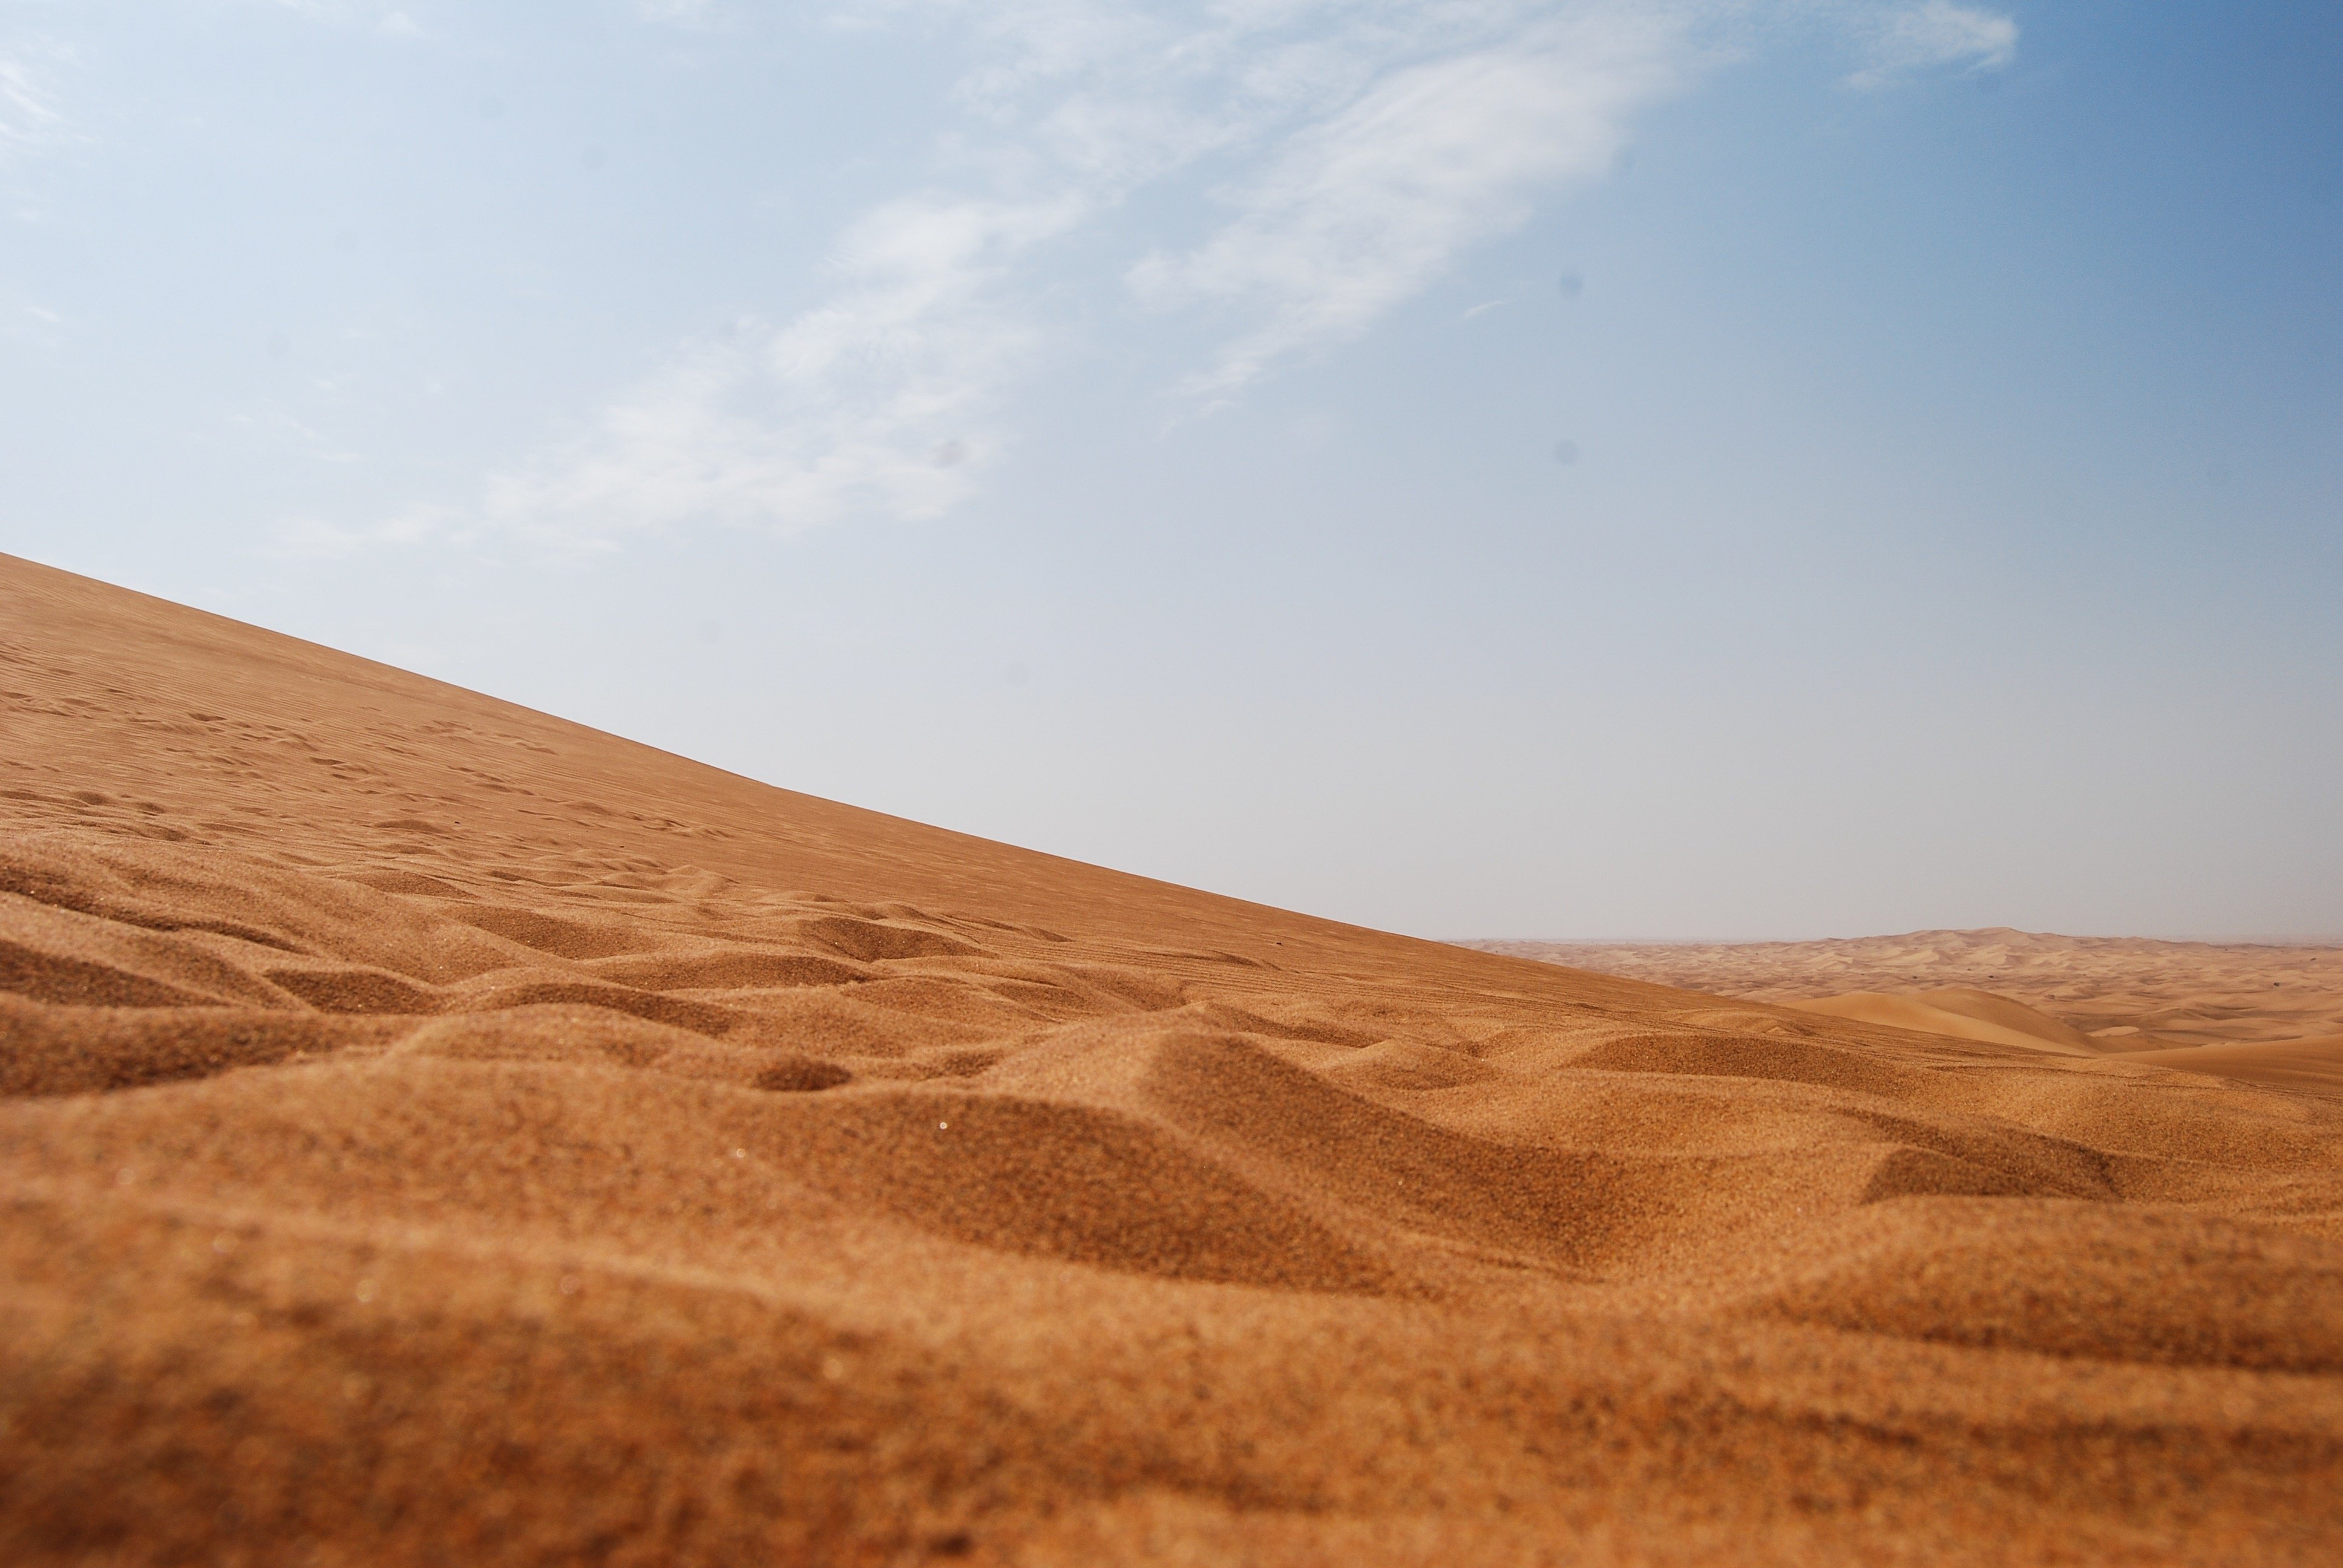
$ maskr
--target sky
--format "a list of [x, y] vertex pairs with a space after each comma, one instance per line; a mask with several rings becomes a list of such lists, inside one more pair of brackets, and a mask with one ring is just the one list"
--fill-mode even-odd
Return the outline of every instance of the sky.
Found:
[[790, 789], [1262, 902], [1432, 937], [1777, 939], [1997, 925], [2088, 935], [2343, 934], [2343, 7], [2281, 3], [1493, 0], [0, 0], [0, 548], [516, 700]]

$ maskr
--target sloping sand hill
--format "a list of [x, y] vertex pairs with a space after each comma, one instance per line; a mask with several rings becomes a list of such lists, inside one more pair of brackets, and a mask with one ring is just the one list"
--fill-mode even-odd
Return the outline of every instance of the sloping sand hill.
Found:
[[1054, 859], [774, 789], [467, 692], [23, 563], [0, 568], [0, 1559], [12, 1563], [2321, 1563], [2343, 1544], [2343, 1107], [2318, 1097], [2002, 1041], [1946, 1039], [1391, 937]]

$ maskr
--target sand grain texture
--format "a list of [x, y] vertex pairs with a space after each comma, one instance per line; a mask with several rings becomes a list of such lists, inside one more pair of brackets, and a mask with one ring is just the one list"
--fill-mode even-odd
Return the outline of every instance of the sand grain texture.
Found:
[[2343, 1109], [2318, 1094], [2009, 1040], [1952, 1039], [1400, 939], [1116, 874], [781, 791], [437, 683], [17, 561], [0, 567], [0, 1556], [13, 1563], [2326, 1563], [2343, 1548]]

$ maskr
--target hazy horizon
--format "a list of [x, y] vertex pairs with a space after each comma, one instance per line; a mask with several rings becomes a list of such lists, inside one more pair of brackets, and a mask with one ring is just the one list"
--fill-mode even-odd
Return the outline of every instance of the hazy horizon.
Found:
[[795, 790], [1256, 901], [1434, 938], [1702, 942], [1975, 929], [2278, 941], [2343, 930], [2343, 13], [2263, 5], [1628, 4], [844, 0], [824, 10], [685, 0], [567, 6], [245, 0], [0, 5], [0, 548], [473, 688]]

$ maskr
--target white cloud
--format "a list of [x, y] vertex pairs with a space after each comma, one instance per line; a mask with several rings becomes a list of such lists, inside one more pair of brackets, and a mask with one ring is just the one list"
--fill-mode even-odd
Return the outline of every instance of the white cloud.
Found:
[[1965, 65], [1972, 71], [2004, 68], [2014, 57], [2018, 35], [2016, 22], [2006, 15], [1956, 5], [1947, 0], [1926, 0], [1926, 4], [1892, 12], [1873, 21], [1866, 65], [1847, 78], [1848, 85], [1865, 89], [1882, 87], [1914, 72], [1951, 65]]
[[58, 146], [69, 138], [66, 124], [55, 95], [34, 61], [37, 55], [54, 64], [71, 57], [63, 50], [22, 45], [0, 47], [0, 165], [5, 165]]
[[1393, 72], [1336, 114], [1296, 135], [1232, 198], [1239, 215], [1202, 246], [1184, 256], [1147, 257], [1131, 276], [1141, 297], [1164, 307], [1202, 299], [1249, 306], [1260, 320], [1189, 384], [1195, 393], [1221, 397], [1243, 387], [1284, 355], [1354, 336], [1436, 278], [1462, 250], [1519, 225], [1543, 191], [1602, 174], [1616, 159], [1629, 113], [1674, 85], [1676, 29], [1624, 19], [1599, 18]]
[[[1052, 337], [1040, 285], [1049, 246], [1099, 225], [1140, 191], [1210, 174], [1213, 218], [1188, 242], [1106, 264], [1146, 307], [1193, 310], [1218, 325], [1173, 390], [1198, 407], [1227, 401], [1288, 358], [1353, 338], [1438, 278], [1465, 252], [1516, 226], [1552, 193], [1611, 168], [1637, 111], [1688, 82], [1718, 55], [1718, 40], [1783, 16], [1823, 15], [1869, 41], [1865, 84], [1934, 64], [1998, 65], [2015, 45], [2014, 24], [1937, 0], [1884, 17], [1859, 0], [842, 0], [831, 24], [859, 29], [909, 25], [957, 39], [969, 53], [937, 141], [939, 189], [877, 205], [840, 239], [828, 300], [791, 320], [679, 348], [666, 369], [611, 402], [587, 429], [491, 478], [472, 506], [413, 512], [394, 526], [413, 538], [495, 534], [601, 546], [638, 530], [712, 521], [789, 533], [858, 517], [931, 518], [962, 501], [1010, 437], [1000, 423], [1006, 393], [1041, 359]], [[647, 19], [704, 21], [695, 0], [640, 0]]]
[[1520, 220], [1542, 184], [1600, 171], [1619, 141], [1622, 116], [1664, 82], [1667, 28], [1607, 0], [1564, 9], [1523, 0], [1237, 0], [1196, 8], [1121, 0], [863, 0], [841, 18], [865, 26], [905, 20], [960, 29], [975, 57], [952, 91], [962, 116], [951, 166], [962, 188], [885, 203], [861, 218], [838, 246], [837, 292], [798, 319], [681, 350], [663, 372], [611, 403], [589, 430], [490, 480], [476, 508], [434, 520], [432, 531], [478, 527], [548, 540], [608, 541], [635, 530], [709, 520], [790, 532], [860, 516], [928, 518], [961, 501], [1007, 439], [995, 422], [1001, 396], [1041, 355], [1050, 332], [1021, 283], [1036, 252], [1111, 212], [1132, 194], [1216, 158], [1242, 168], [1223, 229], [1184, 256], [1147, 260], [1132, 276], [1151, 302], [1206, 301], [1252, 317], [1194, 387], [1222, 396], [1285, 354], [1357, 332], [1428, 282], [1459, 250]]
[[842, 240], [835, 267], [843, 287], [828, 304], [777, 328], [746, 323], [729, 342], [699, 345], [605, 412], [591, 433], [489, 483], [480, 508], [481, 520], [496, 529], [557, 542], [609, 542], [629, 532], [695, 522], [729, 523], [788, 534], [862, 514], [916, 518], [939, 515], [964, 498], [1001, 440], [986, 423], [988, 395], [1018, 372], [1038, 346], [1033, 324], [1002, 297], [1013, 264], [1024, 252], [1080, 221], [1080, 203], [1067, 199], [1008, 204], [930, 196], [894, 202], [866, 216]]

